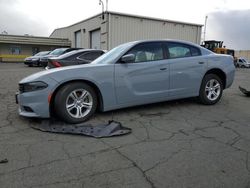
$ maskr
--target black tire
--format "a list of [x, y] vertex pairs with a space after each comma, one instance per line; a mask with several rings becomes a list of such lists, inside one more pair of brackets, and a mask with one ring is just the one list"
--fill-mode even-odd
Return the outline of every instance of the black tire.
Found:
[[[83, 122], [87, 120], [95, 113], [97, 106], [97, 96], [93, 88], [88, 85], [88, 84], [81, 82], [74, 82], [76, 83], [71, 83], [64, 86], [57, 92], [55, 97], [54, 104], [54, 108], [53, 108], [57, 116], [61, 119], [68, 123], [72, 123], [74, 124]], [[86, 96], [82, 93], [86, 91]], [[83, 97], [79, 97], [79, 95], [84, 95]], [[91, 108], [89, 107], [85, 107], [89, 105]], [[87, 105], [85, 104], [90, 103]], [[65, 106], [68, 105], [68, 107]], [[81, 113], [81, 115], [78, 114]]]
[[[222, 95], [223, 91], [223, 85], [221, 80], [217, 75], [213, 74], [209, 74], [205, 75], [202, 81], [202, 83], [200, 89], [199, 95], [199, 99], [202, 104], [208, 105], [212, 105], [217, 103], [220, 99]], [[211, 89], [210, 87], [211, 84]], [[218, 87], [215, 87], [216, 86]]]

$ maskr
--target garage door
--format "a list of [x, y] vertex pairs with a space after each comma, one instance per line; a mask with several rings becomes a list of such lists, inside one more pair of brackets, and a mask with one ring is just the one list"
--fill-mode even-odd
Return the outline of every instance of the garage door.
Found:
[[77, 31], [76, 33], [75, 31], [75, 46], [76, 48], [80, 48], [81, 46], [81, 31]]
[[91, 32], [91, 36], [90, 47], [94, 49], [100, 49], [100, 42], [101, 44], [100, 37], [101, 39], [100, 35], [101, 31], [100, 33], [100, 29], [96, 30], [95, 30]]

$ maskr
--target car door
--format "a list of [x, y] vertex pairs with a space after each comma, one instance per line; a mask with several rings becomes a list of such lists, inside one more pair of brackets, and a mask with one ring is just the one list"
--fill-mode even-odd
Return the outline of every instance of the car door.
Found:
[[168, 51], [170, 75], [170, 84], [169, 97], [172, 98], [189, 97], [198, 95], [203, 76], [206, 70], [207, 64], [207, 60], [203, 57], [199, 48], [197, 47], [181, 43], [169, 42], [166, 43]]
[[128, 63], [123, 63], [118, 61], [115, 65], [115, 76], [114, 74], [116, 92], [117, 102], [119, 104], [141, 104], [153, 102], [162, 100], [167, 98], [168, 94], [169, 86], [169, 66], [166, 60], [166, 56], [164, 52], [163, 46], [161, 42], [148, 42], [137, 45], [130, 50], [124, 55], [129, 54], [134, 54], [135, 58], [134, 62]]

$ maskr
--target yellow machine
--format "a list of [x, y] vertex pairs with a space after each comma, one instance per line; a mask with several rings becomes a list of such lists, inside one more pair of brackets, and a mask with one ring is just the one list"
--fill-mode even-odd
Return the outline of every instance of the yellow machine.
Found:
[[223, 45], [223, 41], [220, 41], [211, 40], [207, 41], [204, 41], [202, 45], [200, 45], [216, 53], [221, 54], [225, 54], [232, 55], [234, 58], [234, 54], [235, 54], [234, 50], [230, 49], [228, 49], [224, 46]]

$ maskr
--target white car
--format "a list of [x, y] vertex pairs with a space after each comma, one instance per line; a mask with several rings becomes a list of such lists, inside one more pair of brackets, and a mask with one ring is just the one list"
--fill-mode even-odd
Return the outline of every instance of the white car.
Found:
[[241, 57], [237, 59], [236, 63], [236, 67], [240, 67], [249, 68], [250, 67], [250, 63], [244, 58], [241, 58]]

